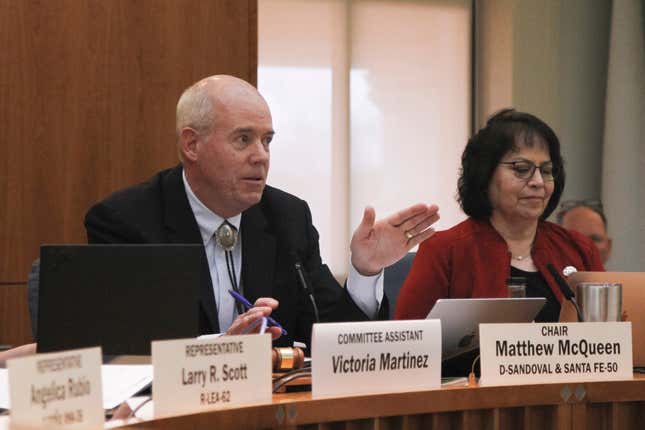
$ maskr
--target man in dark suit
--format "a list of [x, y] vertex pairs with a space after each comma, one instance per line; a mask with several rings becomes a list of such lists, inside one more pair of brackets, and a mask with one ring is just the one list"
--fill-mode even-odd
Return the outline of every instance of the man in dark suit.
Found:
[[[158, 173], [146, 182], [115, 193], [89, 210], [85, 222], [89, 243], [199, 243], [205, 246], [201, 294], [200, 329], [202, 333], [225, 332], [230, 334], [243, 333], [254, 327], [261, 318], [270, 314], [281, 323], [288, 334], [281, 336], [277, 327], [270, 328], [277, 345], [291, 345], [293, 340], [309, 342], [315, 312], [304, 289], [311, 288], [319, 308], [321, 321], [363, 320], [387, 316], [387, 304], [382, 291], [382, 269], [400, 259], [411, 248], [433, 234], [431, 226], [438, 218], [438, 207], [418, 204], [376, 223], [373, 208], [368, 208], [351, 241], [351, 271], [346, 288], [341, 287], [321, 260], [318, 243], [318, 234], [312, 223], [310, 210], [303, 200], [265, 184], [269, 166], [269, 149], [274, 133], [270, 111], [265, 101], [253, 86], [239, 79], [228, 76], [213, 76], [197, 82], [181, 95], [177, 108], [177, 130], [180, 165]], [[247, 311], [237, 308], [228, 289], [237, 289], [254, 302], [254, 307]], [[296, 265], [301, 265], [306, 279], [303, 284], [298, 275]]]

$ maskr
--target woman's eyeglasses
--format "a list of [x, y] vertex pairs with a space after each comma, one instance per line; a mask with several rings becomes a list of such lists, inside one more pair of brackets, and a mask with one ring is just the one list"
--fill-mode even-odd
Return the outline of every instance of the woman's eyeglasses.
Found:
[[553, 181], [555, 177], [555, 173], [553, 163], [551, 162], [544, 163], [539, 166], [529, 161], [521, 160], [516, 161], [502, 162], [498, 164], [508, 165], [514, 173], [516, 177], [524, 180], [528, 180], [534, 176], [536, 169], [539, 169], [541, 176], [544, 181]]

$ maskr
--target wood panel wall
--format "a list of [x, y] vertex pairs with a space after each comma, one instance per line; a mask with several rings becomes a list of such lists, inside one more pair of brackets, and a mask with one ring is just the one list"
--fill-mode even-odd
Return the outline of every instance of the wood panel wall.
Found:
[[[257, 0], [0, 0], [0, 282], [25, 281], [32, 260], [38, 257], [40, 243], [81, 243], [85, 241], [83, 214], [94, 203], [118, 188], [144, 180], [157, 170], [178, 163], [174, 142], [174, 113], [176, 101], [184, 88], [204, 76], [223, 73], [236, 75], [255, 84], [257, 73]], [[5, 315], [1, 305], [0, 326], [12, 318], [24, 318], [24, 315]]]
[[7, 285], [0, 285], [0, 346], [4, 347], [21, 345], [31, 342], [32, 336], [27, 297], [27, 286], [24, 284], [11, 284]]

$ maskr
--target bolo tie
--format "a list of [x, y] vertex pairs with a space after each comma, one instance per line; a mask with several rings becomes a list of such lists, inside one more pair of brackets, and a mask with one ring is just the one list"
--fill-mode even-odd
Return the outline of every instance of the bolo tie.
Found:
[[[241, 294], [241, 289], [237, 282], [235, 266], [234, 260], [232, 252], [236, 244], [238, 237], [238, 230], [226, 220], [218, 227], [215, 233], [215, 237], [216, 243], [224, 249], [228, 275], [233, 290], [239, 294]], [[236, 301], [236, 308], [239, 315], [244, 314], [244, 309], [240, 303]]]

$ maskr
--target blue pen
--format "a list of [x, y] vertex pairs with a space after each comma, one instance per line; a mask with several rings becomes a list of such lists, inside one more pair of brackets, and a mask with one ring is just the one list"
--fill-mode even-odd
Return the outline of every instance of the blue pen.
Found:
[[[233, 296], [235, 300], [242, 304], [246, 308], [244, 309], [248, 310], [254, 306], [245, 298], [245, 297], [238, 293], [232, 290], [229, 290], [229, 293]], [[282, 335], [287, 335], [287, 332], [279, 323], [269, 316], [267, 317], [268, 325], [277, 327], [281, 329]]]

